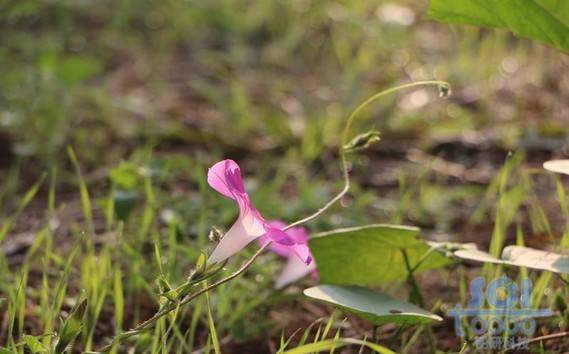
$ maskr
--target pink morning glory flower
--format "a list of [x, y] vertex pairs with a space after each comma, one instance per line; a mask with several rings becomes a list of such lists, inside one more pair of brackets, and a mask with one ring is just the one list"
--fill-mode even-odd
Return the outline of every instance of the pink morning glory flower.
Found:
[[[296, 255], [293, 248], [284, 246], [274, 242], [269, 246], [269, 250], [283, 257], [287, 260], [284, 270], [276, 281], [275, 287], [279, 289], [291, 283], [296, 281], [309, 274], [316, 276], [316, 265], [314, 261], [309, 264], [302, 262]], [[294, 227], [284, 232], [290, 237], [295, 240], [298, 244], [307, 244], [308, 238], [308, 234], [305, 228], [301, 227]], [[278, 229], [283, 229], [286, 225], [283, 221], [273, 220], [275, 221], [268, 221], [267, 224]], [[268, 237], [264, 236], [259, 239], [259, 244], [262, 246], [271, 240]]]
[[284, 232], [282, 228], [269, 225], [252, 203], [248, 194], [245, 190], [239, 165], [235, 161], [227, 159], [216, 163], [208, 171], [207, 182], [215, 190], [226, 197], [234, 200], [239, 208], [239, 216], [235, 222], [222, 238], [209, 257], [208, 263], [212, 264], [224, 261], [245, 247], [254, 240], [264, 235], [275, 244], [290, 250], [305, 264], [310, 264], [312, 258], [305, 241], [299, 242]]

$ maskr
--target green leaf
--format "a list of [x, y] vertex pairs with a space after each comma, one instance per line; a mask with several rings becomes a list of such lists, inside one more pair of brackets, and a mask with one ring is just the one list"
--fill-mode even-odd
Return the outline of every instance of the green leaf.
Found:
[[507, 29], [518, 36], [543, 42], [569, 54], [569, 2], [565, 0], [443, 0], [431, 0], [428, 14], [431, 19], [449, 23], [468, 24], [486, 27], [491, 27]]
[[322, 283], [335, 284], [368, 285], [406, 279], [408, 273], [403, 254], [405, 252], [412, 268], [417, 267], [416, 272], [440, 267], [450, 263], [451, 261], [438, 252], [431, 252], [431, 247], [420, 237], [418, 228], [411, 227], [378, 224], [373, 225], [335, 230], [317, 235], [309, 240], [309, 245], [317, 265], [320, 279]]
[[353, 313], [374, 324], [379, 325], [388, 323], [409, 324], [427, 323], [434, 320], [441, 322], [442, 318], [407, 302], [396, 299], [384, 294], [378, 293], [366, 288], [357, 286], [320, 285], [304, 290], [305, 295], [315, 299], [333, 304], [345, 310]]
[[84, 299], [76, 304], [67, 318], [64, 322], [61, 327], [59, 338], [56, 345], [54, 353], [59, 354], [63, 353], [67, 348], [75, 339], [81, 332], [85, 321], [85, 315], [87, 311], [87, 299]]
[[34, 336], [28, 335], [24, 335], [22, 339], [27, 347], [30, 351], [32, 353], [47, 353], [47, 348]]
[[561, 22], [567, 26], [569, 26], [569, 3], [565, 0], [536, 0], [537, 3], [546, 10], [554, 16]]

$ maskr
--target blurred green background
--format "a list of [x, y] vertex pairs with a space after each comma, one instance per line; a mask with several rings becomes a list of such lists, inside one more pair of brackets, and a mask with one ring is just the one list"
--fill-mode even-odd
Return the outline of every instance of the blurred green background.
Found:
[[[144, 306], [136, 302], [141, 291], [151, 296], [157, 269], [144, 260], [152, 258], [152, 241], [168, 244], [168, 273], [175, 284], [206, 243], [209, 225], [229, 225], [236, 214], [232, 205], [209, 192], [204, 180], [207, 166], [224, 157], [239, 161], [257, 207], [268, 217], [291, 221], [317, 209], [342, 186], [336, 152], [341, 129], [353, 107], [374, 93], [399, 84], [432, 79], [448, 81], [454, 90], [451, 98], [439, 99], [437, 89], [419, 88], [389, 97], [367, 110], [353, 131], [378, 128], [383, 141], [353, 160], [353, 195], [309, 227], [314, 231], [369, 222], [412, 223], [445, 240], [474, 241], [487, 246], [493, 231], [487, 217], [509, 209], [501, 233], [517, 221], [529, 235], [539, 240], [561, 230], [552, 180], [519, 173], [520, 166], [532, 169], [551, 157], [565, 155], [569, 118], [569, 58], [545, 46], [516, 38], [507, 32], [436, 23], [426, 18], [428, 1], [235, 0], [139, 1], [36, 1], [0, 1], [0, 219], [13, 214], [29, 187], [46, 172], [56, 193], [50, 197], [49, 183], [44, 183], [22, 219], [10, 227], [11, 235], [37, 231], [45, 221], [46, 205], [69, 205], [59, 217], [58, 235], [81, 234], [76, 222], [90, 222], [96, 235], [115, 229], [117, 219], [126, 220], [124, 254], [128, 279], [124, 292], [135, 308], [126, 315], [130, 324], [144, 316]], [[254, 293], [237, 292], [220, 299], [221, 331], [246, 340], [271, 327], [263, 309], [255, 319], [247, 318]], [[93, 220], [81, 213], [78, 176], [69, 157], [67, 147], [73, 148], [93, 200]], [[268, 277], [246, 279], [233, 287], [249, 290], [260, 283], [267, 287], [275, 267], [257, 271]], [[493, 205], [497, 192], [497, 180], [506, 160], [512, 162], [502, 170], [511, 179], [499, 187], [509, 193], [504, 204]], [[15, 276], [5, 275], [5, 284], [13, 283]], [[84, 274], [97, 265], [86, 262]], [[1, 261], [5, 269], [16, 261]], [[82, 282], [69, 289], [88, 287]], [[237, 314], [232, 301], [239, 301]]]
[[[569, 107], [569, 58], [532, 41], [517, 39], [507, 32], [436, 23], [426, 18], [427, 1], [249, 1], [227, 0], [199, 1], [11, 1], [1, 4], [0, 91], [0, 209], [5, 214], [16, 208], [20, 196], [44, 173], [57, 173], [58, 200], [76, 201], [76, 175], [65, 148], [73, 148], [94, 196], [106, 196], [110, 187], [119, 189], [118, 198], [130, 199], [144, 170], [157, 178], [166, 196], [180, 201], [188, 211], [187, 193], [195, 192], [207, 166], [226, 156], [242, 163], [260, 203], [270, 204], [275, 217], [292, 218], [317, 208], [340, 184], [336, 152], [339, 133], [349, 113], [364, 99], [381, 90], [412, 81], [437, 79], [451, 82], [454, 94], [448, 99], [440, 99], [435, 89], [421, 88], [391, 96], [368, 109], [353, 131], [375, 128], [382, 133], [382, 142], [354, 161], [355, 198], [374, 220], [408, 221], [440, 231], [451, 231], [473, 213], [483, 189], [496, 175], [511, 151], [526, 154], [529, 166], [539, 166], [542, 161], [565, 153]], [[291, 198], [287, 207], [272, 206], [279, 194]], [[270, 192], [253, 183], [273, 178]], [[336, 224], [361, 222], [347, 217], [336, 220]], [[420, 204], [412, 202], [413, 194], [421, 197]], [[467, 209], [448, 208], [457, 203]]]
[[465, 137], [484, 139], [508, 149], [539, 143], [558, 148], [566, 132], [569, 77], [560, 74], [567, 70], [567, 59], [545, 47], [513, 38], [505, 32], [480, 30], [473, 27], [439, 24], [425, 19], [427, 1], [240, 1], [224, 0], [202, 1], [83, 1], [8, 1], [1, 5], [0, 149], [3, 181], [11, 167], [34, 175], [67, 159], [62, 152], [67, 145], [74, 147], [82, 164], [92, 171], [126, 158], [140, 146], [151, 146], [158, 150], [181, 149], [192, 155], [199, 151], [272, 153], [292, 148], [305, 163], [319, 159], [327, 148], [336, 144], [339, 127], [355, 104], [376, 91], [400, 83], [433, 78], [450, 81], [454, 88], [454, 97], [447, 102], [429, 103], [436, 94], [423, 89], [380, 104], [369, 115], [385, 137], [397, 137], [421, 144]]

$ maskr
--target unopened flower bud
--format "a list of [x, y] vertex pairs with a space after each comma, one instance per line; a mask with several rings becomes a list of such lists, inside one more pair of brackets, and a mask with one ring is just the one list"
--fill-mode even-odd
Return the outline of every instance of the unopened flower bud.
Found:
[[215, 242], [219, 242], [223, 236], [223, 232], [220, 231], [217, 227], [213, 226], [212, 226], [208, 236], [211, 241]]
[[448, 84], [442, 84], [438, 86], [439, 92], [439, 97], [444, 98], [448, 98], [452, 93], [451, 86]]
[[349, 143], [344, 145], [343, 149], [347, 152], [355, 151], [365, 149], [372, 145], [380, 140], [380, 133], [375, 128], [369, 131], [358, 135], [352, 139]]

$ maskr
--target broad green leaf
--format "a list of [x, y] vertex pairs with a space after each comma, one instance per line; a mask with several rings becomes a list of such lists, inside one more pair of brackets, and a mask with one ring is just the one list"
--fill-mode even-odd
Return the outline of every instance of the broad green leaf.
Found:
[[304, 294], [309, 297], [335, 305], [349, 312], [353, 313], [374, 324], [379, 325], [388, 323], [409, 324], [427, 323], [434, 320], [439, 321], [443, 320], [438, 316], [407, 302], [396, 299], [384, 294], [375, 292], [369, 289], [358, 286], [320, 285], [304, 290]]
[[308, 241], [318, 268], [319, 275], [321, 282], [331, 284], [368, 285], [406, 279], [408, 272], [403, 253], [406, 253], [411, 268], [417, 267], [416, 272], [422, 271], [443, 266], [451, 261], [438, 252], [431, 252], [431, 247], [419, 237], [419, 228], [378, 224], [352, 228], [340, 229], [316, 235]]
[[[548, 170], [549, 171], [569, 175], [569, 160], [565, 159], [566, 160], [554, 160], [548, 161], [543, 164], [544, 169]], [[569, 0], [567, 3], [569, 4]]]
[[395, 354], [394, 352], [386, 348], [370, 342], [364, 340], [360, 340], [349, 338], [338, 338], [334, 339], [321, 340], [320, 342], [305, 344], [289, 350], [285, 351], [284, 354], [311, 354], [316, 352], [329, 351], [348, 345], [357, 345], [363, 347], [367, 347], [372, 350], [376, 353], [387, 354]]
[[543, 42], [569, 54], [569, 5], [567, 0], [445, 0], [431, 0], [428, 14], [431, 19], [450, 23], [469, 24], [486, 27], [495, 27], [509, 30], [518, 36]]
[[554, 16], [561, 22], [568, 26], [569, 26], [569, 2], [565, 0], [536, 0], [537, 3]]

